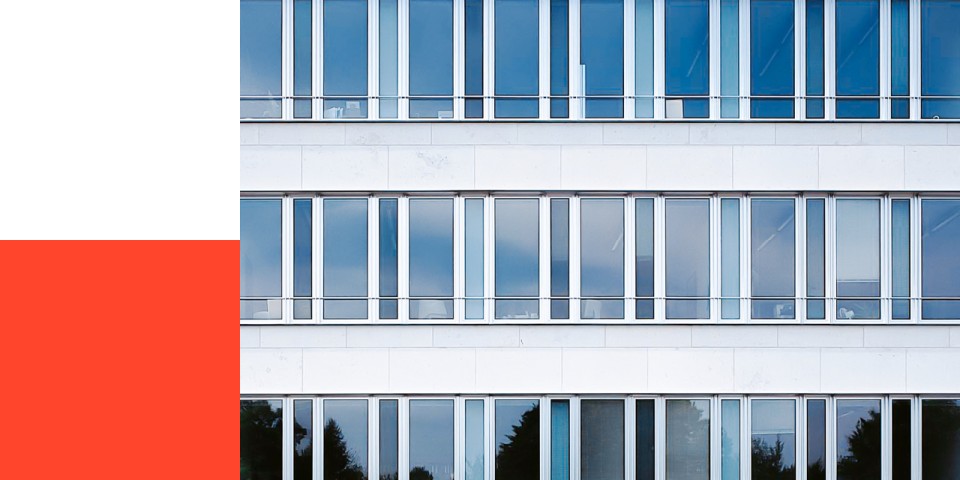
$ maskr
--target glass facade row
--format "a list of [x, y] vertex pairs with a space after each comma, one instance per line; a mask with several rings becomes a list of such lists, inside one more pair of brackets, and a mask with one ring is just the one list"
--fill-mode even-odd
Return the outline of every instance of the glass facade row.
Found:
[[960, 400], [950, 398], [790, 396], [768, 397], [717, 396], [651, 397], [550, 397], [252, 398], [240, 400], [241, 479], [348, 480], [484, 480], [488, 479], [611, 480], [740, 480], [832, 479], [863, 480], [952, 479], [960, 474]]
[[857, 119], [960, 119], [960, 2], [950, 0], [577, 0], [241, 0], [240, 118], [295, 119]]
[[866, 322], [957, 321], [960, 311], [960, 199], [944, 197], [811, 195], [795, 196], [693, 196], [640, 194], [633, 196], [365, 196], [241, 197], [240, 320], [251, 322], [380, 321], [499, 321], [586, 320], [820, 322]]

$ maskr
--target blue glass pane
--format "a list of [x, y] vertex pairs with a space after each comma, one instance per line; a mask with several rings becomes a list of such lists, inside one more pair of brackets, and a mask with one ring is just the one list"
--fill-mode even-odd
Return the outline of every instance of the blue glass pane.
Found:
[[739, 199], [726, 198], [721, 200], [721, 296], [732, 299], [729, 301], [725, 301], [722, 305], [721, 317], [726, 319], [739, 317], [740, 273], [740, 203]]
[[665, 452], [660, 454], [665, 456], [665, 479], [708, 480], [710, 476], [710, 458], [711, 442], [710, 438], [711, 410], [711, 401], [707, 399], [690, 400], [668, 399], [665, 403]]
[[836, 102], [836, 118], [879, 118], [879, 100], [839, 99]]
[[569, 199], [551, 199], [551, 244], [550, 248], [551, 262], [551, 296], [560, 297], [569, 296]]
[[[484, 400], [465, 400], [465, 439], [464, 443], [465, 455], [465, 480], [484, 480], [484, 462], [485, 452], [484, 440], [485, 436], [484, 405]], [[381, 480], [397, 480], [395, 478]]]
[[814, 119], [820, 119], [824, 118], [824, 99], [808, 99], [806, 102], [806, 117]]
[[909, 0], [891, 0], [891, 95], [909, 95]]
[[931, 118], [950, 119], [956, 119], [960, 118], [960, 99], [921, 99], [921, 117], [927, 119]]
[[[539, 60], [538, 46], [539, 34], [539, 21], [538, 2], [534, 0], [495, 0], [494, 6], [495, 18], [495, 95], [521, 95], [536, 96], [538, 92]], [[510, 102], [496, 102], [495, 111], [497, 117], [528, 118], [537, 116], [538, 104], [536, 99]]]
[[409, 204], [409, 261], [410, 293], [411, 297], [453, 297], [453, 199], [410, 199]]
[[465, 39], [464, 43], [465, 81], [465, 96], [483, 96], [483, 7], [482, 0], [465, 0]]
[[568, 0], [551, 0], [550, 7], [550, 78], [551, 84], [550, 95], [564, 96], [569, 94], [569, 11]]
[[655, 453], [655, 404], [653, 399], [642, 399], [636, 401], [636, 476], [637, 480], [655, 480], [655, 464], [656, 460]]
[[[710, 289], [710, 224], [709, 201], [705, 199], [668, 199], [665, 203], [665, 259], [666, 293], [667, 297], [708, 297]], [[666, 318], [709, 318], [709, 300], [683, 298], [666, 302]]]
[[[484, 246], [484, 222], [483, 199], [475, 198], [465, 199], [464, 243], [465, 259], [464, 263], [465, 293], [466, 297], [482, 298], [484, 294], [484, 254], [483, 250]], [[468, 315], [469, 319], [473, 315]], [[482, 317], [482, 308], [480, 313]]]
[[643, 98], [636, 98], [636, 118], [653, 118], [654, 68], [654, 13], [653, 0], [636, 0], [635, 48], [635, 83], [636, 95]]
[[794, 2], [790, 0], [751, 0], [751, 63], [751, 96], [779, 95], [794, 95]]
[[454, 400], [409, 400], [409, 453], [408, 462], [411, 480], [444, 480], [453, 478], [454, 460]]
[[[796, 250], [795, 227], [795, 199], [751, 199], [751, 282], [752, 310], [751, 314], [753, 318], [794, 318], [795, 314], [795, 266]], [[781, 297], [774, 299], [759, 299], [755, 297]]]
[[892, 284], [892, 293], [894, 297], [909, 297], [910, 291], [910, 201], [905, 198], [891, 201], [891, 212], [892, 218], [891, 222]]
[[664, 36], [665, 86], [667, 95], [707, 95], [709, 91], [709, 2], [705, 0], [667, 0], [665, 6], [665, 31]]
[[277, 199], [242, 199], [240, 205], [240, 297], [280, 296], [281, 292], [281, 201]]
[[828, 457], [826, 451], [827, 440], [826, 435], [826, 400], [820, 399], [812, 399], [807, 401], [806, 418], [807, 434], [806, 451], [807, 463], [806, 468], [807, 480], [826, 480], [826, 473]]
[[[921, 236], [921, 250], [922, 294], [923, 298], [934, 297], [943, 297], [947, 298], [960, 297], [960, 257], [957, 253], [960, 249], [960, 200], [924, 199], [922, 203]], [[923, 310], [923, 318], [960, 318], [960, 302], [940, 301], [924, 301]]]
[[721, 95], [726, 97], [739, 96], [739, 0], [721, 0]]
[[323, 5], [323, 91], [324, 95], [351, 96], [351, 95], [366, 96], [367, 90], [367, 0], [324, 0]]
[[623, 204], [622, 199], [582, 199], [581, 204], [581, 253], [581, 295], [586, 296], [623, 296], [624, 256], [623, 237], [624, 233]]
[[891, 100], [891, 117], [895, 119], [905, 119], [909, 118], [910, 112], [910, 106], [909, 99], [903, 98], [896, 98]]
[[384, 297], [397, 297], [398, 290], [398, 199], [387, 198], [379, 200], [379, 283], [379, 296]]
[[[411, 96], [448, 96], [453, 94], [453, 0], [409, 0], [409, 71], [410, 78], [409, 91]], [[442, 100], [422, 100], [418, 102], [410, 101], [410, 117], [436, 118], [441, 115], [441, 111], [452, 111], [452, 101]]]
[[[823, 0], [806, 0], [806, 87], [808, 96], [824, 96], [824, 9]], [[810, 105], [808, 101], [808, 117], [810, 117]], [[820, 116], [811, 118], [823, 118]]]
[[[623, 29], [624, 11], [623, 0], [582, 0], [580, 5], [581, 25], [581, 64], [584, 68], [584, 91], [587, 96], [600, 95], [623, 95]], [[623, 118], [623, 99], [587, 99], [586, 104], [586, 118]]]
[[[537, 297], [539, 293], [539, 199], [495, 199], [494, 234], [495, 297]], [[495, 318], [538, 318], [538, 300], [497, 300], [495, 304]]]
[[379, 49], [379, 76], [380, 87], [379, 95], [387, 98], [380, 98], [380, 118], [398, 118], [398, 74], [399, 70], [398, 51], [398, 11], [397, 0], [379, 0]]
[[[875, 0], [836, 0], [836, 92], [838, 96], [859, 95], [879, 95], [879, 2]], [[840, 117], [840, 106], [838, 101], [838, 117]]]
[[807, 199], [806, 204], [806, 274], [807, 278], [806, 295], [810, 297], [824, 297], [825, 291], [825, 199]]
[[368, 448], [368, 400], [323, 400], [323, 433], [324, 437], [323, 452], [323, 478], [330, 480], [345, 480], [359, 478], [367, 478]]
[[281, 2], [277, 0], [241, 0], [240, 5], [240, 95], [257, 95], [268, 96], [281, 94]]
[[313, 480], [313, 452], [314, 448], [313, 431], [313, 400], [294, 400], [294, 428], [293, 465], [294, 473], [293, 480]]
[[494, 103], [495, 116], [498, 118], [536, 118], [538, 115], [538, 99], [534, 98], [528, 99], [509, 99], [497, 98]]
[[569, 401], [561, 400], [555, 400], [551, 402], [551, 421], [550, 464], [551, 480], [569, 480], [570, 476], [570, 438]]
[[311, 46], [312, 42], [312, 0], [296, 0], [294, 4], [294, 96], [311, 95], [312, 50]]
[[738, 480], [740, 477], [740, 404], [739, 400], [721, 400], [721, 480]]
[[[880, 297], [880, 201], [875, 199], [842, 199], [836, 201], [836, 291], [838, 297]], [[866, 318], [879, 318], [879, 301], [861, 298], [856, 300], [838, 301], [838, 319]]]
[[751, 118], [794, 118], [794, 109], [795, 103], [793, 99], [757, 99], [755, 98], [750, 100]]
[[367, 268], [367, 199], [325, 199], [323, 203], [323, 285], [324, 297], [366, 296], [368, 275]]
[[398, 400], [379, 400], [379, 439], [379, 466], [380, 478], [384, 480], [397, 480], [399, 468], [399, 415]]
[[[960, 42], [960, 2], [953, 0], [921, 0], [921, 94], [925, 96], [932, 95], [960, 95]], [[931, 112], [930, 116], [924, 113], [924, 118], [930, 118], [934, 115], [939, 115], [943, 118], [960, 118], [960, 105], [954, 102], [951, 116]], [[930, 109], [947, 106], [932, 104]]]
[[654, 202], [652, 198], [636, 199], [635, 210], [636, 242], [636, 297], [652, 297], [654, 293]]
[[550, 99], [551, 118], [569, 118], [569, 100], [565, 98], [561, 99]]
[[293, 247], [294, 291], [294, 296], [312, 296], [312, 199], [294, 199], [294, 243]]

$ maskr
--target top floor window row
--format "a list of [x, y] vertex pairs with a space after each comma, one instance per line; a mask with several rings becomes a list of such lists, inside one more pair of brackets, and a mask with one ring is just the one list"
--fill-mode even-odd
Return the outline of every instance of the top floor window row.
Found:
[[463, 195], [405, 196], [301, 196], [241, 198], [241, 320], [255, 322], [511, 322], [570, 321], [707, 322], [954, 322], [960, 320], [960, 203], [956, 197], [893, 195], [596, 195]]
[[960, 110], [960, 0], [241, 0], [240, 115], [249, 119], [451, 119], [456, 120], [551, 119], [958, 119]]

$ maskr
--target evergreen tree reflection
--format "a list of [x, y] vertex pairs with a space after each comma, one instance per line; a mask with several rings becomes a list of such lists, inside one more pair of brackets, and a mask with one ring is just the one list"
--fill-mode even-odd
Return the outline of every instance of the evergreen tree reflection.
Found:
[[512, 426], [512, 433], [507, 435], [507, 442], [500, 444], [496, 458], [496, 479], [501, 480], [535, 480], [539, 478], [539, 404], [534, 404], [531, 408], [522, 413], [518, 423]]

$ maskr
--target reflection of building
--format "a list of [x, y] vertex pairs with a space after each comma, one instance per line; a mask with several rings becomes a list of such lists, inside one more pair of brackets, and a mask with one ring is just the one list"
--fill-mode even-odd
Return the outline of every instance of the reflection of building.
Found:
[[[476, 480], [537, 477], [551, 480], [960, 478], [960, 224], [960, 0], [241, 0], [241, 410], [269, 402], [281, 422], [242, 424], [242, 443], [266, 439], [277, 462], [241, 458], [243, 475], [254, 460], [268, 470], [247, 478], [349, 478]], [[342, 433], [333, 444], [314, 435], [333, 417]], [[350, 453], [341, 470], [334, 469], [332, 444]]]

